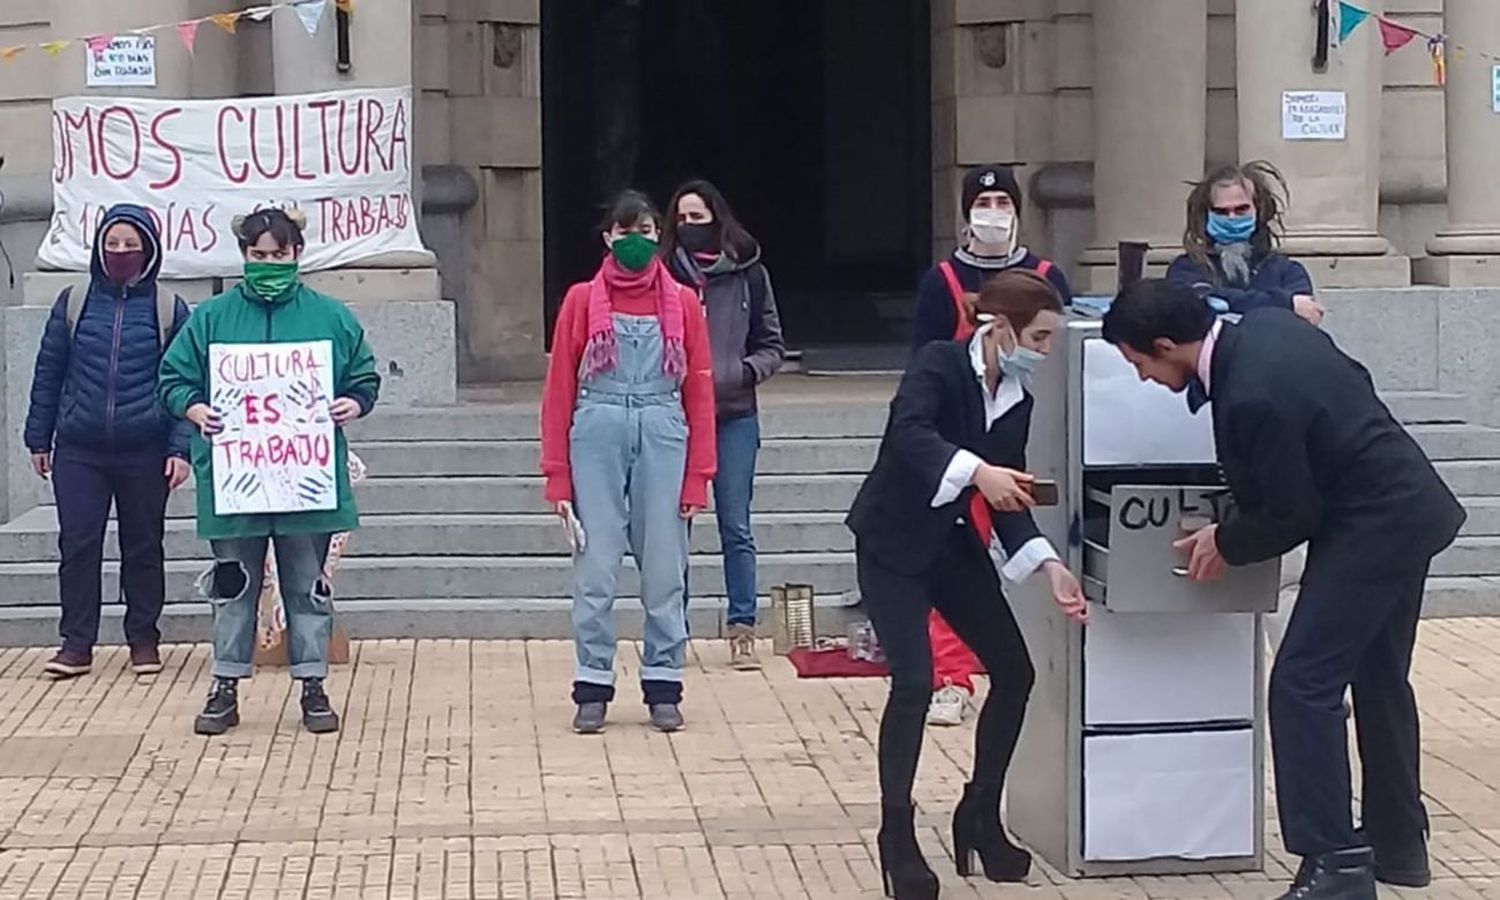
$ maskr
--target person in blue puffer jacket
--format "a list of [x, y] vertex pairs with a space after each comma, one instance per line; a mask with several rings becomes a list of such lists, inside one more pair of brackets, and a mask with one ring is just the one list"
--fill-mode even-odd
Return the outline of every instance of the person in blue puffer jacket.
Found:
[[158, 622], [165, 598], [164, 524], [167, 496], [187, 479], [191, 424], [170, 418], [157, 398], [157, 374], [162, 353], [190, 316], [188, 305], [179, 297], [159, 301], [157, 279], [164, 255], [157, 227], [145, 208], [121, 204], [108, 210], [96, 231], [86, 296], [80, 304], [69, 287], [56, 299], [45, 327], [36, 363], [24, 438], [37, 476], [52, 479], [60, 531], [61, 649], [44, 667], [49, 675], [66, 679], [90, 672], [100, 622], [103, 549], [111, 502], [116, 509], [121, 566], [120, 580], [126, 606], [124, 625], [133, 671], [140, 676], [161, 671]]

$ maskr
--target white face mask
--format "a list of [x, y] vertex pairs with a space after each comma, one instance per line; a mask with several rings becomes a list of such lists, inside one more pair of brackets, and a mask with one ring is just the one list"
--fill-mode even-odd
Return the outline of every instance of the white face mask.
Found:
[[1016, 217], [1013, 209], [982, 208], [971, 211], [969, 228], [974, 239], [982, 244], [1004, 247], [1008, 250], [1015, 248], [1015, 227]]

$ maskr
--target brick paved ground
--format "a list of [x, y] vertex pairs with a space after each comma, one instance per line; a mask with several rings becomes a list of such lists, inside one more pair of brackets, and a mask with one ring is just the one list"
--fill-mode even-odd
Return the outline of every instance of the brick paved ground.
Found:
[[[622, 701], [602, 739], [568, 733], [570, 648], [562, 643], [381, 641], [357, 645], [355, 664], [337, 670], [330, 686], [347, 724], [341, 735], [316, 738], [298, 728], [296, 697], [281, 672], [268, 672], [241, 690], [245, 723], [228, 738], [205, 740], [189, 733], [206, 686], [206, 648], [171, 648], [165, 672], [150, 681], [129, 677], [120, 650], [101, 653], [94, 676], [56, 685], [41, 679], [41, 651], [0, 651], [0, 898], [662, 898], [843, 898], [879, 896], [873, 853], [874, 731], [884, 686], [878, 681], [799, 682], [780, 660], [760, 674], [730, 672], [722, 643], [697, 643], [686, 710], [690, 728], [670, 738], [647, 731], [641, 707]], [[1438, 883], [1419, 897], [1500, 897], [1500, 620], [1446, 620], [1424, 624], [1417, 666]], [[1074, 882], [1040, 871], [1030, 887], [1001, 887], [953, 878], [943, 826], [966, 767], [971, 731], [966, 728], [931, 734], [919, 784], [924, 846], [945, 879], [943, 897], [1272, 897], [1288, 869], [1278, 854], [1266, 876]], [[636, 660], [626, 651], [622, 683], [629, 685]]]

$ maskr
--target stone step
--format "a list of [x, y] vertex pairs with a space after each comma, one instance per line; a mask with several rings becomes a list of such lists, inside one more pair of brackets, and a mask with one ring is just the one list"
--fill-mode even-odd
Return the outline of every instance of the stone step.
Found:
[[1437, 461], [1433, 464], [1454, 494], [1463, 497], [1493, 497], [1500, 496], [1500, 460], [1449, 460]]
[[[539, 427], [539, 411], [536, 405], [516, 403], [492, 405], [479, 404], [448, 407], [381, 408], [373, 415], [350, 427], [355, 442], [443, 440], [466, 441], [499, 441], [536, 439]], [[877, 436], [883, 431], [890, 397], [883, 397], [878, 400], [864, 398], [815, 402], [784, 402], [760, 412], [763, 439], [792, 438], [824, 438]]]
[[1433, 461], [1494, 459], [1500, 465], [1500, 429], [1466, 424], [1426, 424], [1408, 426], [1409, 431], [1422, 447]]
[[[565, 556], [568, 551], [565, 535], [557, 520], [549, 513], [520, 514], [368, 515], [345, 551], [349, 557], [396, 556]], [[853, 552], [853, 536], [843, 524], [844, 514], [837, 512], [769, 513], [755, 516], [752, 523], [760, 553]], [[0, 528], [0, 562], [57, 561], [56, 508], [43, 506]], [[168, 520], [165, 541], [167, 559], [203, 559], [210, 555], [206, 544], [197, 538], [194, 520], [182, 518]], [[694, 523], [691, 533], [693, 553], [718, 553], [720, 544], [715, 519], [709, 513]], [[106, 559], [119, 559], [113, 522], [105, 545]]]
[[[571, 560], [565, 556], [529, 557], [461, 557], [403, 556], [352, 558], [343, 561], [335, 579], [337, 597], [352, 599], [375, 599], [554, 598], [571, 596]], [[759, 555], [759, 577], [763, 586], [784, 583], [812, 584], [820, 593], [842, 594], [854, 588], [853, 553], [772, 553]], [[11, 606], [55, 604], [57, 600], [57, 566], [49, 562], [0, 563], [0, 584], [5, 584], [4, 605]], [[205, 560], [172, 560], [167, 563], [167, 602], [198, 601], [195, 580], [210, 564]], [[716, 555], [693, 556], [690, 582], [713, 594], [723, 592], [722, 559]], [[639, 597], [638, 577], [633, 564], [627, 559], [618, 587], [618, 597]], [[118, 597], [118, 563], [108, 561], [104, 568], [104, 597]]]
[[1395, 418], [1405, 424], [1463, 423], [1468, 421], [1470, 404], [1467, 395], [1434, 391], [1412, 391], [1408, 392], [1388, 392], [1381, 395]]
[[1500, 576], [1500, 535], [1460, 536], [1454, 544], [1434, 559], [1431, 574], [1435, 576]]
[[[354, 639], [403, 638], [450, 639], [571, 639], [570, 601], [560, 598], [489, 598], [439, 600], [404, 598], [380, 600], [336, 600], [339, 620]], [[1425, 619], [1500, 615], [1500, 578], [1436, 578], [1428, 580], [1422, 613]], [[51, 605], [0, 607], [0, 646], [54, 646], [57, 639], [57, 606]], [[166, 642], [204, 642], [209, 639], [211, 618], [208, 605], [199, 601], [168, 604], [160, 623]], [[866, 617], [861, 608], [848, 606], [848, 595], [819, 594], [814, 622], [817, 635], [839, 636], [847, 633], [848, 624]], [[706, 594], [694, 597], [689, 604], [689, 629], [694, 640], [722, 638], [724, 599]], [[615, 606], [618, 638], [626, 640], [640, 639], [643, 619], [638, 600], [622, 597]], [[109, 601], [102, 606], [101, 644], [122, 644], [123, 604]], [[770, 633], [769, 601], [761, 598], [760, 630], [764, 636]]]
[[[540, 441], [529, 440], [486, 440], [374, 441], [356, 442], [354, 449], [364, 462], [372, 476], [389, 477], [431, 476], [531, 476], [539, 473]], [[757, 458], [757, 472], [762, 475], [777, 474], [864, 474], [873, 466], [879, 438], [836, 438], [802, 439], [778, 438], [764, 441]]]
[[[541, 476], [467, 476], [459, 477], [373, 477], [355, 488], [361, 511], [370, 514], [414, 514], [539, 512], [546, 510]], [[766, 475], [756, 479], [754, 505], [755, 512], [847, 512], [864, 476], [854, 474], [825, 475]], [[187, 486], [173, 494], [168, 505], [168, 515], [176, 518], [195, 515], [196, 487]]]

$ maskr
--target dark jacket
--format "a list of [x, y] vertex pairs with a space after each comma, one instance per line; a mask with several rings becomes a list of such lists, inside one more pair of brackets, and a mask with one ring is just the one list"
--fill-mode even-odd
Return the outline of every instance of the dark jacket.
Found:
[[[932, 266], [919, 282], [913, 325], [913, 350], [933, 341], [953, 341], [958, 323], [957, 310], [948, 283], [938, 266]], [[956, 254], [948, 258], [965, 293], [977, 293], [985, 281], [1004, 269], [980, 268], [962, 260]], [[1058, 265], [1048, 263], [1046, 277], [1058, 292], [1065, 306], [1069, 305], [1073, 298], [1066, 276]], [[1028, 251], [1015, 265], [1035, 272], [1044, 266], [1044, 259]]]
[[773, 289], [767, 269], [761, 262], [758, 249], [746, 262], [733, 262], [731, 270], [720, 273], [705, 273], [680, 246], [668, 261], [669, 268], [680, 283], [699, 290], [707, 318], [713, 363], [717, 418], [721, 421], [744, 417], [757, 412], [757, 387], [779, 371], [785, 358], [785, 346]]
[[[151, 218], [144, 208], [120, 204], [108, 210], [95, 233], [88, 294], [71, 337], [67, 320], [68, 290], [58, 296], [47, 321], [36, 362], [23, 441], [33, 453], [69, 446], [118, 453], [149, 452], [188, 458], [192, 425], [173, 419], [157, 399], [157, 372], [162, 353], [156, 307], [157, 279], [162, 261], [161, 241]], [[148, 263], [141, 281], [122, 290], [104, 276], [102, 257], [105, 231], [121, 221], [131, 223], [141, 233]], [[174, 338], [190, 316], [187, 304], [176, 297], [171, 334]]]
[[[1034, 402], [1030, 394], [999, 417], [986, 432], [983, 390], [974, 373], [967, 343], [945, 340], [924, 345], [914, 355], [893, 400], [875, 465], [863, 483], [845, 522], [856, 537], [858, 552], [876, 554], [887, 568], [902, 574], [919, 575], [934, 564], [957, 519], [966, 511], [975, 488], [966, 487], [955, 501], [935, 508], [930, 504], [956, 451], [966, 449], [992, 464], [1024, 471], [1030, 417]], [[1041, 534], [1030, 512], [1010, 513], [996, 511], [993, 515], [994, 531], [1010, 556]]]
[[1451, 543], [1467, 515], [1419, 447], [1378, 398], [1368, 370], [1339, 350], [1327, 334], [1280, 309], [1262, 309], [1245, 316], [1239, 325], [1224, 324], [1212, 355], [1209, 388], [1218, 456], [1235, 501], [1235, 510], [1218, 529], [1218, 547], [1228, 562], [1238, 566], [1279, 557], [1303, 542], [1309, 542], [1309, 555], [1357, 567], [1360, 572], [1411, 571]]
[[1176, 258], [1168, 269], [1166, 280], [1194, 289], [1203, 297], [1214, 297], [1224, 301], [1230, 312], [1242, 314], [1261, 307], [1293, 309], [1293, 296], [1314, 294], [1312, 282], [1306, 268], [1299, 262], [1275, 251], [1260, 251], [1252, 256], [1250, 284], [1243, 288], [1228, 286], [1217, 253], [1210, 256], [1211, 268], [1205, 268], [1185, 253]]

